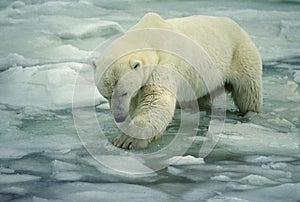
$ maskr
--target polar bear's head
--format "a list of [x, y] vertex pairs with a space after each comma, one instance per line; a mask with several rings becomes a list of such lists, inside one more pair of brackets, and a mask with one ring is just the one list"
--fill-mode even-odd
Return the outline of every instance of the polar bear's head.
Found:
[[[108, 68], [99, 66], [100, 63], [96, 61], [93, 62], [95, 69], [95, 79], [96, 85], [100, 93], [110, 102], [110, 106], [116, 122], [124, 122], [129, 113], [130, 101], [138, 92], [140, 88], [146, 84], [153, 70], [158, 63], [158, 57], [156, 51], [152, 50], [145, 50], [132, 53], [119, 58], [111, 64]], [[107, 68], [105, 70], [101, 68]]]

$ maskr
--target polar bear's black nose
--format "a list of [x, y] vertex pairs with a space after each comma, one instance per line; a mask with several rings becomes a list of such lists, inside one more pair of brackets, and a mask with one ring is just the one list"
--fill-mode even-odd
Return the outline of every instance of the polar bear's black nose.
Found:
[[116, 122], [118, 123], [123, 122], [125, 121], [126, 117], [118, 116], [116, 117], [114, 117]]

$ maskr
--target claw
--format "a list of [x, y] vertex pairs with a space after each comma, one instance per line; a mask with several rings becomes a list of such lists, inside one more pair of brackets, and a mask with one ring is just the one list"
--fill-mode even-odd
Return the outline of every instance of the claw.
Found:
[[113, 140], [112, 144], [117, 147], [124, 149], [132, 150], [133, 149], [146, 149], [151, 141], [151, 139], [136, 139], [131, 137], [124, 134], [121, 134]]
[[129, 149], [132, 150], [133, 150], [133, 146], [132, 141], [128, 146]]

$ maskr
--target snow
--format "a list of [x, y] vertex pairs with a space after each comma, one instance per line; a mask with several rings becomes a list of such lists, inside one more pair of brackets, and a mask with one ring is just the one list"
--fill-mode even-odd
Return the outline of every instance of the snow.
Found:
[[[249, 1], [241, 2], [237, 0], [215, 2], [207, 1], [142, 1], [138, 0], [124, 1], [85, 0], [75, 1], [18, 0], [0, 1], [0, 162], [0, 201], [154, 201], [299, 201], [300, 197], [300, 115], [300, 65], [299, 49], [300, 39], [300, 6], [299, 1]], [[148, 150], [127, 152], [123, 151], [113, 155], [102, 154], [96, 158], [86, 151], [78, 135], [72, 112], [72, 106], [81, 107], [95, 113], [88, 117], [96, 118], [97, 123], [110, 141], [119, 133], [109, 109], [109, 103], [96, 90], [93, 78], [93, 70], [89, 63], [89, 58], [95, 49], [111, 37], [124, 32], [133, 25], [148, 11], [157, 12], [165, 18], [181, 17], [198, 14], [231, 17], [236, 21], [248, 32], [260, 51], [264, 66], [263, 74], [264, 102], [262, 113], [241, 117], [233, 110], [232, 100], [228, 99], [228, 110], [224, 129], [221, 134], [215, 134], [219, 141], [211, 153], [203, 159], [198, 156], [202, 143], [210, 140], [205, 136], [210, 118], [209, 113], [201, 112], [201, 124], [190, 148], [185, 154], [172, 157], [164, 162], [150, 162], [166, 165], [165, 169], [154, 172], [139, 155], [142, 153], [147, 155], [162, 149], [174, 139], [180, 124], [180, 112], [176, 111], [174, 118], [163, 137], [152, 144]], [[113, 149], [107, 140], [105, 145], [99, 142], [100, 151]], [[74, 89], [79, 91], [74, 98]], [[94, 121], [88, 118], [82, 121]], [[89, 135], [87, 129], [84, 134]]]

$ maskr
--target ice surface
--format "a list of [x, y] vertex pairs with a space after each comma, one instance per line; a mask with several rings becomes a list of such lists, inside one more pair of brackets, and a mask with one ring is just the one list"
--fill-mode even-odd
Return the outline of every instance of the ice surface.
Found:
[[[7, 110], [0, 110], [0, 114], [4, 116], [6, 121], [1, 122], [0, 139], [0, 159], [19, 159], [27, 155], [34, 153], [64, 150], [67, 148], [72, 149], [81, 148], [81, 143], [77, 141], [76, 137], [64, 134], [55, 134], [37, 135], [29, 134], [19, 129], [22, 123], [21, 120], [25, 116], [21, 116], [20, 117], [21, 113], [6, 109]], [[20, 166], [22, 167], [26, 167], [26, 161], [24, 158], [23, 162], [19, 161], [18, 163], [13, 165], [17, 168]], [[34, 165], [27, 159], [27, 164], [29, 161], [29, 165], [33, 166], [33, 170], [41, 169], [41, 165], [37, 163], [38, 168], [34, 168]], [[47, 131], [52, 128], [43, 127]], [[45, 115], [45, 112], [41, 112], [39, 113]], [[27, 165], [28, 169], [31, 167]], [[45, 117], [44, 115], [40, 117]], [[29, 118], [32, 119], [32, 117]]]
[[[98, 156], [97, 159], [102, 162], [105, 165], [111, 169], [119, 172], [131, 175], [144, 175], [149, 173], [151, 175], [155, 174], [154, 173], [154, 171], [150, 168], [144, 165], [141, 159], [129, 156], [120, 156], [108, 155], [104, 155], [102, 156]], [[125, 164], [121, 163], [123, 162], [128, 162]]]
[[[60, 64], [43, 65], [30, 68], [14, 67], [0, 74], [0, 81], [1, 85], [0, 88], [1, 94], [0, 96], [2, 104], [7, 104], [20, 107], [31, 106], [47, 109], [52, 109], [71, 108], [73, 101], [74, 87], [78, 78], [80, 69], [89, 68], [83, 64], [77, 63], [58, 63]], [[82, 106], [90, 104], [87, 103], [98, 103], [104, 99], [97, 91], [93, 80], [87, 80], [85, 83], [87, 88], [95, 90], [95, 96], [85, 96], [85, 91], [80, 92], [82, 95], [81, 100], [76, 99], [82, 103]]]
[[0, 174], [0, 184], [7, 184], [18, 183], [23, 182], [36, 181], [40, 180], [40, 177], [38, 176], [29, 175], [25, 174]]
[[[2, 9], [0, 13], [0, 25], [5, 25], [1, 29], [0, 35], [2, 39], [0, 47], [0, 69], [3, 70], [18, 65], [25, 67], [38, 64], [64, 62], [71, 61], [85, 61], [92, 49], [105, 40], [103, 37], [110, 36], [124, 31], [118, 23], [101, 19], [95, 14], [103, 13], [103, 9], [81, 2], [74, 4], [71, 2], [42, 2], [34, 4], [27, 4], [19, 1], [13, 3], [6, 8]], [[79, 8], [81, 11], [86, 10], [90, 17], [77, 16]], [[20, 28], [23, 32], [18, 32]]]
[[[247, 151], [248, 154], [255, 152], [260, 152], [260, 154], [279, 154], [283, 152], [292, 156], [299, 157], [300, 144], [300, 138], [298, 133], [289, 133], [287, 134], [278, 132], [271, 129], [267, 128], [251, 123], [239, 123], [237, 124], [226, 124], [224, 130], [224, 134], [220, 134], [219, 144], [222, 148], [224, 143], [224, 147], [233, 151], [236, 149], [243, 148], [243, 151]], [[236, 147], [227, 148], [225, 144], [236, 145]], [[279, 122], [280, 126], [283, 123]]]
[[[0, 1], [0, 197], [0, 201], [178, 201], [300, 201], [300, 129], [300, 98], [300, 65], [299, 49], [300, 39], [300, 1], [242, 1], [236, 0], [215, 2], [209, 1], [142, 1], [138, 0], [124, 1], [85, 0], [75, 1], [66, 0], [60, 1], [32, 0]], [[98, 121], [110, 140], [114, 138], [118, 132], [109, 111], [109, 104], [95, 89], [92, 69], [88, 64], [88, 58], [94, 49], [112, 36], [124, 32], [133, 25], [148, 11], [157, 12], [165, 18], [181, 17], [198, 14], [230, 17], [236, 21], [248, 32], [260, 51], [264, 63], [263, 82], [264, 106], [261, 114], [242, 118], [232, 110], [228, 111], [225, 127], [222, 134], [216, 134], [219, 140], [212, 153], [204, 159], [198, 157], [199, 150], [203, 142], [209, 140], [205, 136], [207, 124], [196, 129], [198, 133], [194, 143], [186, 154], [173, 157], [168, 168], [146, 175], [134, 175], [120, 172], [99, 162], [86, 151], [78, 137], [71, 110], [76, 83], [80, 86], [77, 107], [95, 106]], [[129, 156], [113, 156], [105, 155], [102, 159], [120, 167], [138, 171], [146, 169], [143, 160]], [[163, 138], [157, 141], [147, 153], [168, 144], [167, 140], [174, 138], [180, 123], [180, 114], [177, 113]], [[209, 124], [209, 113], [202, 112], [200, 117]], [[96, 91], [92, 96], [88, 94], [89, 90]], [[235, 109], [229, 100], [229, 108]]]
[[10, 169], [11, 168], [18, 171], [28, 172], [32, 172], [40, 174], [50, 174], [51, 172], [51, 167], [49, 166], [50, 164], [44, 159], [39, 159], [39, 161], [34, 160], [30, 158], [24, 158], [14, 162], [10, 165]]
[[[156, 201], [155, 199], [162, 201], [170, 201], [176, 199], [169, 196], [169, 195], [140, 185], [117, 183], [112, 183], [98, 184], [88, 183], [76, 182], [74, 183], [66, 183], [62, 185], [51, 187], [43, 191], [41, 195], [49, 197], [53, 200], [57, 199], [61, 199], [63, 201], [114, 201], [118, 200], [141, 201]], [[56, 192], [58, 194], [52, 194]], [[63, 190], [63, 192], [60, 191]]]
[[300, 183], [296, 184], [286, 183], [288, 184], [278, 185], [280, 186], [267, 187], [259, 189], [254, 189], [248, 192], [248, 194], [244, 194], [243, 192], [235, 194], [239, 197], [243, 198], [250, 201], [267, 201], [271, 200], [272, 201], [280, 199], [280, 200], [285, 201], [290, 201], [290, 202], [299, 200], [300, 188]]

